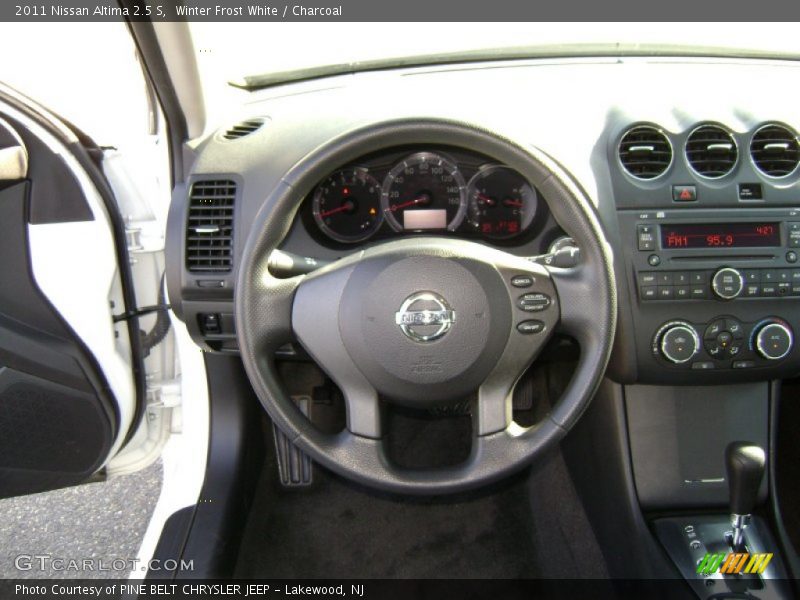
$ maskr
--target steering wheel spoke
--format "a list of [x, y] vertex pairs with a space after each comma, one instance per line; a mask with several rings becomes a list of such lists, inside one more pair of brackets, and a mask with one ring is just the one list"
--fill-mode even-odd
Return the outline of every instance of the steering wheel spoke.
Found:
[[381, 437], [381, 411], [378, 393], [372, 384], [363, 375], [346, 350], [339, 331], [339, 309], [344, 288], [355, 266], [343, 263], [312, 274], [302, 281], [295, 294], [292, 315], [294, 334], [306, 350], [339, 387], [344, 397], [347, 411], [347, 429], [355, 435], [376, 439]]

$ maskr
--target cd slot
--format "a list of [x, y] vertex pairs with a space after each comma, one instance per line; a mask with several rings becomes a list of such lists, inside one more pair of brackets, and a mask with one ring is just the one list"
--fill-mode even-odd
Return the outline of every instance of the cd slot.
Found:
[[778, 257], [773, 254], [747, 255], [713, 255], [707, 254], [705, 255], [670, 257], [670, 262], [697, 262], [701, 261], [706, 262], [710, 261], [730, 263], [737, 262], [748, 262], [770, 260], [774, 260]]

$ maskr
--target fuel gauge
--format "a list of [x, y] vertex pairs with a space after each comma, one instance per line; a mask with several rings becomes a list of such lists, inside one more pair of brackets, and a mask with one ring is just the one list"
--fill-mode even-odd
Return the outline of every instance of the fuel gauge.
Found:
[[468, 185], [469, 216], [472, 226], [487, 238], [504, 239], [515, 237], [525, 231], [530, 225], [535, 217], [538, 201], [537, 193], [521, 174], [507, 166], [499, 165], [492, 165], [483, 168], [472, 178]]

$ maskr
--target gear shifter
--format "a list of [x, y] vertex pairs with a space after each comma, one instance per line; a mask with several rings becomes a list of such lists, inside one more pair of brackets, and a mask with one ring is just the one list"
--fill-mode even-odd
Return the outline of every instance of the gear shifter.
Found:
[[733, 527], [733, 536], [731, 540], [731, 547], [736, 552], [744, 551], [744, 530], [750, 520], [752, 512], [756, 504], [759, 490], [765, 469], [765, 452], [760, 446], [747, 442], [732, 442], [726, 449], [725, 456], [730, 495], [731, 523]]

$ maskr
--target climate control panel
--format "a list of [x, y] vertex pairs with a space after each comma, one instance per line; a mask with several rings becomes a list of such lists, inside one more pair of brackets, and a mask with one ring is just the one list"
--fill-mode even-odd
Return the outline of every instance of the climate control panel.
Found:
[[705, 323], [696, 323], [680, 319], [670, 320], [659, 327], [652, 338], [652, 354], [666, 365], [698, 370], [715, 369], [744, 369], [770, 365], [787, 357], [794, 346], [793, 330], [788, 322], [776, 317], [769, 317], [753, 322], [744, 322], [729, 316], [721, 316]]

